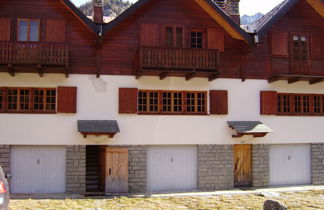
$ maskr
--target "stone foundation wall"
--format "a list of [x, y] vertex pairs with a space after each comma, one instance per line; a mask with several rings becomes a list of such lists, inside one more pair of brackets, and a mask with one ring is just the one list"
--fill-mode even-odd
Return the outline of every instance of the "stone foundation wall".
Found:
[[10, 154], [11, 148], [10, 150], [10, 145], [0, 145], [0, 164], [5, 174], [10, 172]]
[[312, 184], [319, 185], [323, 185], [324, 183], [324, 144], [312, 144], [311, 147], [311, 158], [312, 180]]
[[68, 193], [83, 194], [86, 192], [86, 146], [79, 146], [75, 145], [77, 146], [67, 146], [66, 157], [66, 192]]
[[265, 187], [269, 186], [269, 145], [252, 145], [252, 186], [255, 187]]
[[128, 167], [129, 173], [128, 178], [129, 192], [132, 193], [142, 193], [146, 192], [147, 180], [147, 147], [143, 146], [128, 146], [129, 154], [129, 169]]
[[198, 190], [210, 191], [215, 190], [232, 189], [234, 185], [234, 164], [233, 145], [198, 145]]

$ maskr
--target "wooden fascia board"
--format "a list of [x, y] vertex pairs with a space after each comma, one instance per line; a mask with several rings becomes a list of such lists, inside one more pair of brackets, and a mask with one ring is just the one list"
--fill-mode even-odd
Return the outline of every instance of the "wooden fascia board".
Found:
[[[97, 35], [96, 29], [97, 27], [95, 23], [89, 19], [90, 20], [85, 20], [88, 19], [86, 16], [73, 5], [71, 4], [74, 4], [69, 1], [71, 0], [60, 0], [63, 5], [86, 27], [89, 31]], [[87, 21], [88, 23], [85, 22]], [[72, 8], [73, 7], [75, 8]], [[76, 11], [77, 10], [79, 11]], [[80, 14], [77, 14], [78, 13]]]
[[239, 33], [237, 29], [236, 29], [223, 17], [210, 5], [205, 1], [207, 0], [193, 0], [203, 9], [217, 22], [235, 39], [237, 39], [245, 41], [247, 43], [249, 42], [243, 35]]
[[324, 16], [324, 1], [322, 0], [306, 0], [306, 2], [308, 2], [310, 6], [312, 6], [314, 10], [316, 10], [323, 18]]

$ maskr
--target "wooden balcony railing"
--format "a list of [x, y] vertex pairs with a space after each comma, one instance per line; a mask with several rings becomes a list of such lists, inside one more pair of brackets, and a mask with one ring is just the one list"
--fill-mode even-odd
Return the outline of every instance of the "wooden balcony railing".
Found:
[[54, 65], [57, 66], [68, 66], [69, 55], [69, 51], [67, 45], [63, 44], [53, 43], [27, 42], [16, 42], [2, 41], [0, 44], [0, 64], [10, 64], [19, 65], [32, 64], [48, 66]]
[[219, 62], [219, 51], [211, 49], [201, 49], [183, 48], [161, 47], [146, 47], [142, 46], [140, 49], [140, 69], [143, 70], [147, 69], [148, 70], [161, 70], [165, 69], [170, 70], [190, 71], [194, 70], [197, 71], [201, 71], [216, 72]]

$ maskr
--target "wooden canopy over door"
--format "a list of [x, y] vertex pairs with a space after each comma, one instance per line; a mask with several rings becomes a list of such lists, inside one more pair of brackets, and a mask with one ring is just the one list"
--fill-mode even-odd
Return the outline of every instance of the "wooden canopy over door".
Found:
[[106, 171], [106, 193], [124, 193], [128, 192], [128, 149], [126, 148], [110, 148], [108, 147], [106, 151], [106, 162], [107, 166]]
[[250, 187], [252, 183], [252, 155], [252, 145], [234, 145], [234, 164], [235, 162], [234, 169], [234, 187]]

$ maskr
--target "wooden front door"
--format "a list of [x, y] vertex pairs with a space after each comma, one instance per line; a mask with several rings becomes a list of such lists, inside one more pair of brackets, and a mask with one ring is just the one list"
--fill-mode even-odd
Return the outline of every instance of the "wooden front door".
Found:
[[252, 183], [252, 154], [251, 149], [252, 151], [252, 145], [234, 145], [234, 164], [235, 162], [234, 169], [234, 186], [237, 187], [250, 187]]
[[126, 148], [110, 148], [108, 147], [106, 151], [106, 162], [107, 166], [106, 171], [106, 192], [111, 193], [124, 193], [128, 192], [128, 149]]

